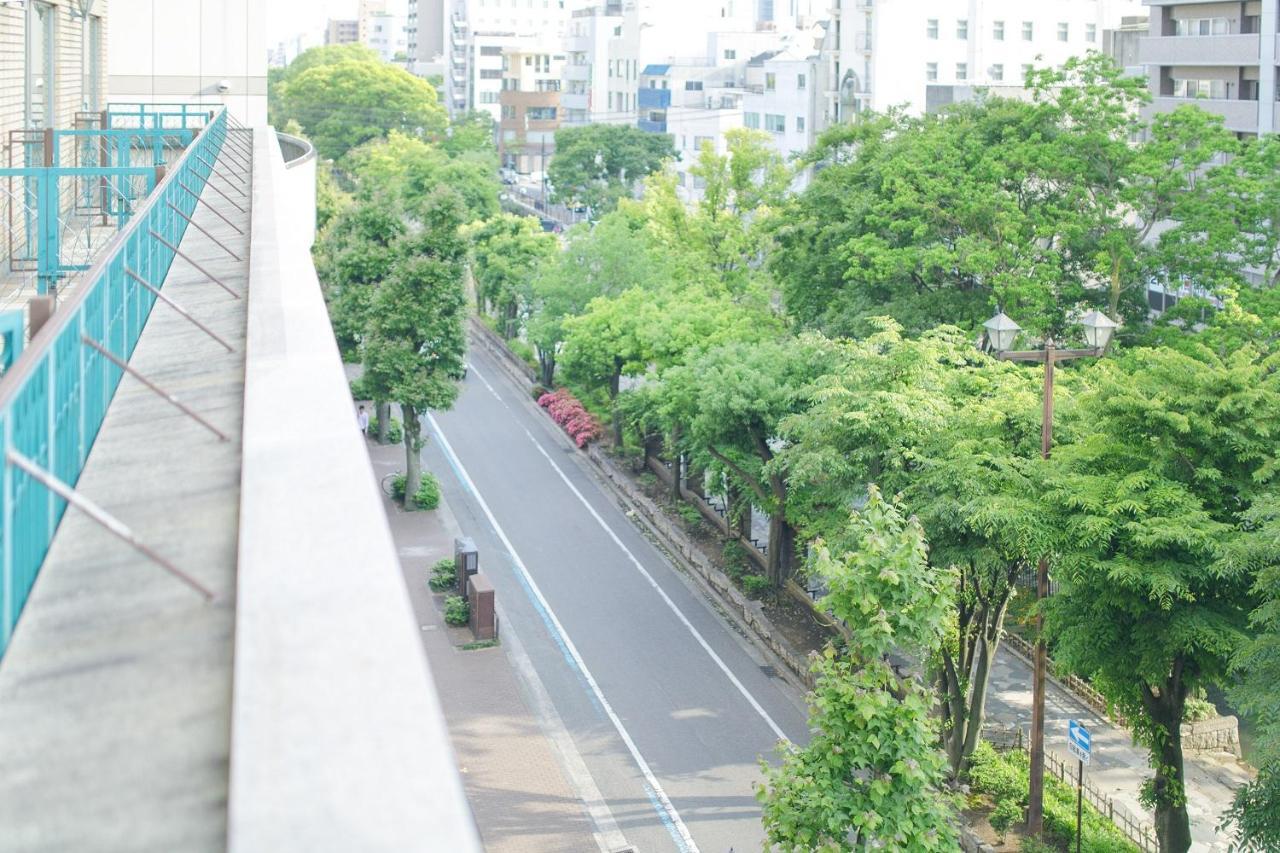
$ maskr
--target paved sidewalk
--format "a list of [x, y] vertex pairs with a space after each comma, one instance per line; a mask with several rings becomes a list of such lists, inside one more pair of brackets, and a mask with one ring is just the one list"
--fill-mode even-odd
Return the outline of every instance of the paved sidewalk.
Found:
[[[588, 814], [564, 773], [558, 752], [533, 711], [505, 647], [463, 651], [458, 647], [472, 639], [469, 629], [446, 627], [441, 609], [426, 583], [430, 567], [442, 558], [451, 557], [454, 537], [460, 535], [453, 515], [444, 500], [436, 511], [405, 513], [387, 497], [385, 504], [414, 610], [422, 630], [423, 641], [443, 707], [468, 798], [486, 850], [495, 853], [593, 853], [599, 849]], [[381, 446], [369, 441], [370, 458], [379, 479], [404, 469], [403, 445]]]
[[[1066, 731], [1068, 720], [1075, 719], [1085, 724], [1092, 737], [1092, 761], [1085, 773], [1085, 778], [1148, 826], [1152, 825], [1152, 814], [1139, 803], [1138, 794], [1143, 781], [1151, 775], [1146, 748], [1134, 744], [1129, 732], [1100, 717], [1071, 694], [1050, 680], [1046, 696], [1046, 750], [1067, 760]], [[1188, 806], [1193, 838], [1192, 853], [1216, 853], [1229, 850], [1229, 838], [1216, 830], [1222, 813], [1231, 801], [1235, 790], [1250, 778], [1243, 766], [1206, 758], [1187, 756], [1185, 762], [1188, 793]], [[1002, 645], [993, 668], [986, 711], [988, 721], [1005, 726], [1021, 725], [1025, 730], [1030, 726], [1032, 694], [1032, 672], [1026, 661]]]

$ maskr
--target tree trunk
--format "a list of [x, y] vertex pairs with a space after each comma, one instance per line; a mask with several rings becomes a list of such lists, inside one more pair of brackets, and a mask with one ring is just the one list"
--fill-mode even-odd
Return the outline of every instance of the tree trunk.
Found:
[[510, 340], [514, 338], [516, 333], [518, 305], [514, 302], [507, 305], [504, 310], [503, 335], [504, 340]]
[[939, 682], [943, 715], [943, 738], [949, 766], [953, 778], [959, 778], [964, 760], [965, 724], [965, 698], [956, 662], [949, 649], [944, 647], [942, 651], [942, 665], [939, 674]]
[[1118, 307], [1120, 299], [1122, 286], [1121, 279], [1121, 264], [1119, 255], [1117, 254], [1112, 257], [1112, 266], [1110, 278], [1109, 307], [1108, 317], [1114, 318], [1118, 317]]
[[539, 364], [540, 378], [540, 383], [549, 390], [553, 387], [556, 364], [555, 353], [553, 349], [549, 350], [539, 346], [537, 352]]
[[1156, 763], [1152, 792], [1155, 803], [1155, 825], [1160, 853], [1186, 853], [1190, 848], [1192, 841], [1186, 804], [1185, 777], [1180, 729], [1185, 707], [1186, 690], [1181, 677], [1182, 665], [1179, 661], [1174, 664], [1172, 676], [1162, 685], [1158, 697], [1146, 684], [1141, 687], [1144, 706], [1156, 728], [1158, 741], [1152, 750]]
[[386, 445], [389, 441], [391, 413], [391, 408], [390, 403], [384, 402], [376, 402], [375, 407], [378, 427], [377, 432], [377, 441], [379, 445]]
[[621, 449], [624, 445], [624, 434], [622, 416], [616, 404], [617, 398], [620, 392], [620, 382], [622, 366], [622, 360], [615, 356], [615, 369], [610, 378], [609, 391], [610, 399], [613, 403], [612, 410], [612, 417], [615, 447]]
[[419, 417], [416, 408], [402, 404], [404, 445], [406, 452], [405, 492], [403, 505], [406, 510], [418, 509], [414, 498], [420, 486], [421, 480], [420, 455], [423, 444]]
[[785, 521], [781, 512], [775, 512], [770, 515], [770, 533], [767, 558], [767, 577], [774, 588], [780, 588], [782, 584], [791, 574], [794, 561], [794, 528]]
[[672, 475], [671, 488], [671, 498], [674, 502], [678, 502], [682, 499], [681, 488], [681, 483], [683, 468], [683, 459], [679, 445], [681, 433], [679, 427], [674, 427], [671, 433], [668, 450], [671, 457], [671, 471]]

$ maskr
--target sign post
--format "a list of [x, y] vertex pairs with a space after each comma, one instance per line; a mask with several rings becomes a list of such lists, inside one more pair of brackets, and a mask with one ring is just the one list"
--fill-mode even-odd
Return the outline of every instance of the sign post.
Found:
[[1081, 724], [1074, 720], [1070, 720], [1068, 726], [1068, 751], [1078, 759], [1077, 800], [1076, 853], [1080, 853], [1082, 836], [1082, 805], [1083, 771], [1084, 765], [1090, 762], [1091, 746], [1091, 737], [1087, 729]]

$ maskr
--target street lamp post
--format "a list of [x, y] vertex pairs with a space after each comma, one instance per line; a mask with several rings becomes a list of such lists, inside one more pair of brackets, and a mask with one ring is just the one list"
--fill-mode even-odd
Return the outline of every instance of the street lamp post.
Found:
[[[984, 324], [988, 342], [998, 358], [1005, 360], [1038, 362], [1044, 364], [1044, 375], [1041, 446], [1042, 459], [1049, 459], [1052, 446], [1054, 368], [1056, 363], [1084, 357], [1097, 357], [1103, 355], [1118, 324], [1102, 313], [1092, 310], [1081, 319], [1089, 349], [1057, 349], [1051, 339], [1046, 340], [1044, 349], [1013, 352], [1011, 348], [1021, 328], [1002, 311]], [[1047, 674], [1047, 645], [1044, 637], [1043, 612], [1038, 610], [1036, 620], [1037, 637], [1034, 651], [1032, 724], [1030, 736], [1030, 777], [1027, 824], [1029, 833], [1038, 835], [1043, 830], [1043, 801], [1045, 694]], [[1049, 596], [1049, 570], [1047, 557], [1041, 556], [1038, 562], [1036, 588], [1038, 602]]]

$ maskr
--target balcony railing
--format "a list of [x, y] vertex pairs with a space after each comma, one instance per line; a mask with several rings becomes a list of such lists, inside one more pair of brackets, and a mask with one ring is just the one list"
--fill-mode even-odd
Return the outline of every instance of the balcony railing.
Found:
[[157, 297], [138, 280], [158, 287], [164, 281], [186, 229], [229, 131], [226, 109], [214, 114], [175, 109], [116, 111], [113, 104], [110, 113], [141, 128], [204, 126], [123, 227], [99, 253], [71, 296], [62, 303], [0, 379], [0, 446], [4, 456], [3, 483], [0, 493], [0, 558], [4, 567], [0, 594], [0, 655], [6, 647], [66, 507], [66, 502], [34, 477], [26, 465], [34, 466], [69, 487], [76, 484], [123, 373], [91, 341], [124, 362], [130, 357]]

